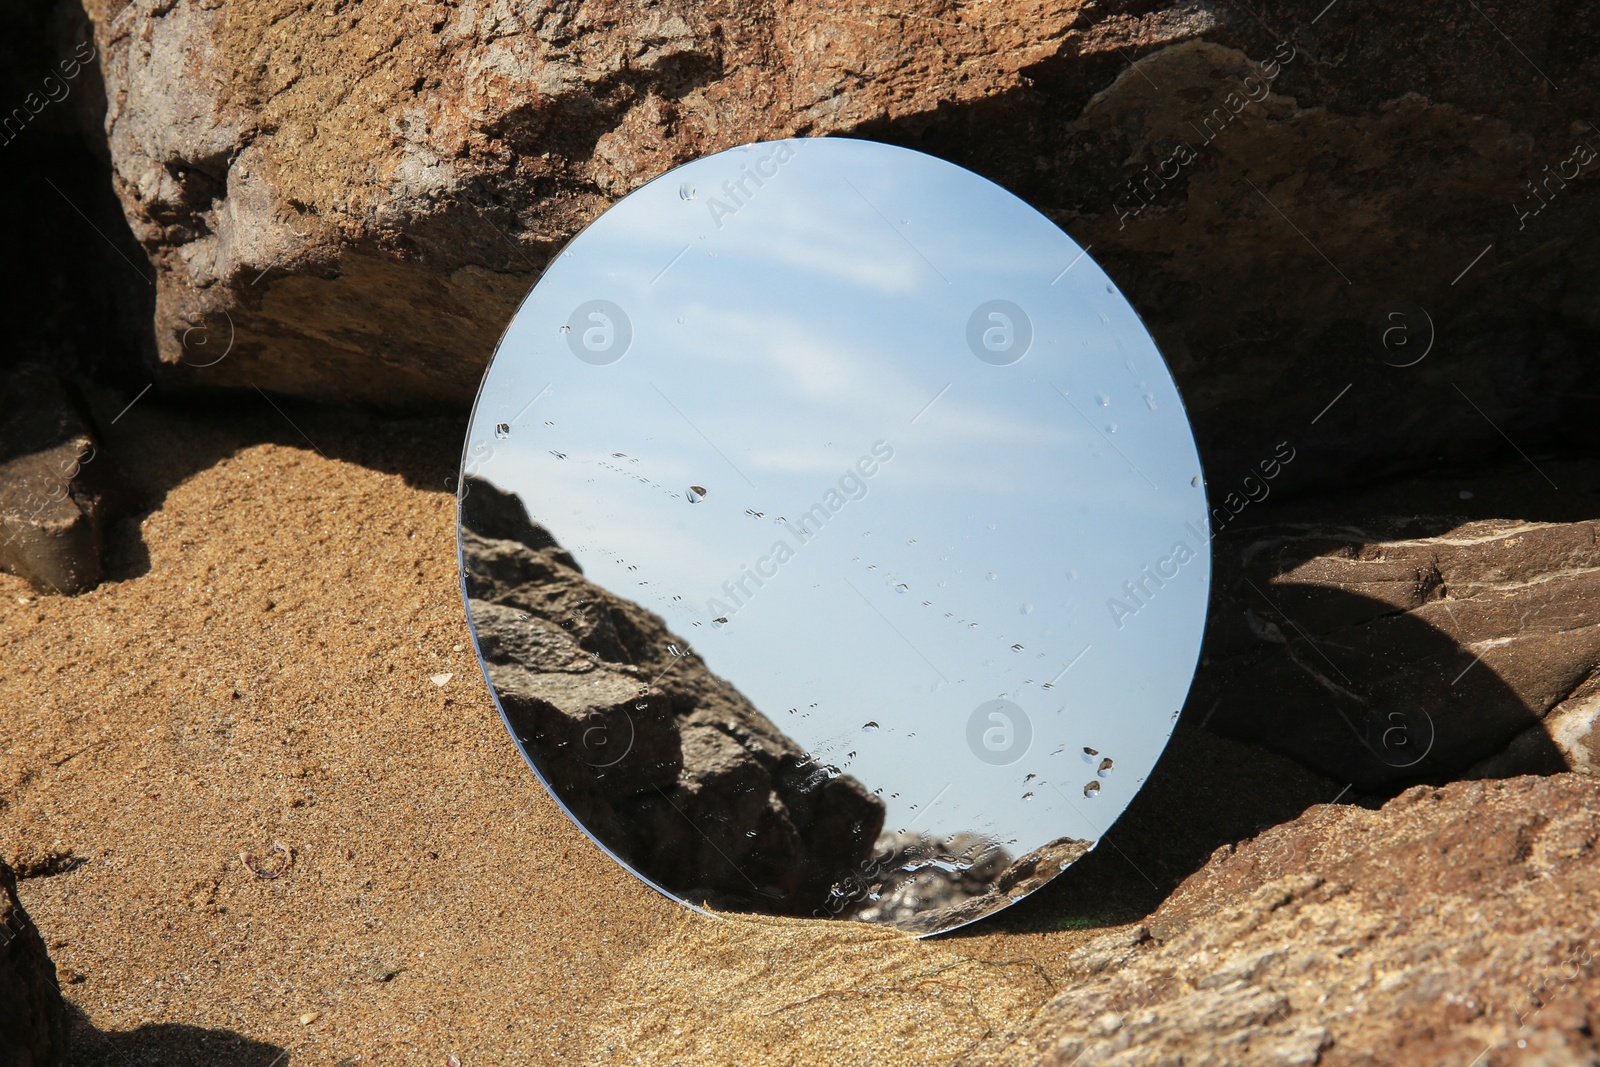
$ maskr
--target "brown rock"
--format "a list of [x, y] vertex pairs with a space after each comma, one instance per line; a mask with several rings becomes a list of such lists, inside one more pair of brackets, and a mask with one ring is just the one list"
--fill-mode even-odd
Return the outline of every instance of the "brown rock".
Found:
[[[920, 4], [892, 11], [864, 0], [751, 7], [674, 1], [644, 10], [618, 0], [576, 0], [522, 13], [482, 0], [450, 4], [375, 0], [357, 8], [282, 0], [224, 7], [206, 0], [90, 0], [109, 105], [105, 123], [120, 202], [159, 279], [154, 330], [167, 380], [399, 406], [466, 405], [513, 306], [559, 247], [614, 200], [675, 164], [754, 139], [842, 134], [905, 144], [971, 167], [1024, 197], [1092, 249], [1152, 327], [1183, 391], [1210, 472], [1232, 486], [1291, 433], [1302, 448], [1290, 480], [1373, 474], [1504, 449], [1502, 430], [1530, 450], [1551, 437], [1597, 375], [1583, 342], [1600, 265], [1581, 237], [1600, 222], [1595, 183], [1555, 178], [1545, 199], [1523, 191], [1594, 134], [1575, 117], [1594, 111], [1600, 25], [1568, 19], [1552, 0], [1534, 0], [1497, 22], [1518, 55], [1473, 12], [1422, 4], [1375, 22], [1332, 14], [1316, 21], [1285, 0], [1254, 8], [1045, 0]], [[1422, 304], [1432, 321], [1405, 321], [1416, 349], [1434, 332], [1463, 339], [1450, 356], [1403, 368], [1381, 364], [1367, 334], [1393, 300]], [[211, 344], [226, 337], [232, 354], [217, 362]], [[1348, 386], [1349, 396], [1306, 428]]]
[[1234, 849], [1223, 849], [1141, 925], [1106, 935], [1073, 954], [1065, 991], [1043, 1007], [1023, 1033], [980, 1062], [1008, 1065], [1261, 1064], [1588, 1064], [1600, 1061], [1600, 1031], [1590, 1011], [1600, 995], [1593, 890], [1600, 868], [1600, 783], [1579, 775], [1413, 787], [1378, 810], [1323, 805]]
[[1472, 775], [1537, 773], [1593, 768], [1594, 673], [1600, 665], [1600, 548], [1596, 523], [1452, 522], [1416, 519], [1343, 526], [1291, 526], [1234, 531], [1214, 541], [1217, 601], [1191, 706], [1203, 710], [1209, 729], [1272, 748], [1359, 789], [1381, 789], [1398, 783]]
[[586, 829], [644, 876], [682, 897], [724, 909], [807, 914], [824, 905], [830, 884], [865, 860], [882, 827], [884, 808], [857, 780], [815, 762], [728, 683], [711, 673], [659, 617], [586, 581], [569, 554], [529, 519], [517, 498], [479, 479], [468, 479], [463, 519], [489, 530], [521, 536], [521, 542], [482, 536], [464, 527], [461, 538], [472, 624], [495, 691], [511, 728], [552, 790]]
[[106, 521], [114, 501], [114, 478], [109, 459], [101, 454], [93, 429], [65, 385], [51, 375], [25, 369], [12, 375], [0, 388], [0, 568], [26, 578], [38, 591], [71, 594], [93, 588], [102, 579]]
[[0, 1063], [22, 1067], [59, 1067], [66, 1063], [67, 1045], [66, 1009], [57, 982], [56, 969], [49, 956], [43, 939], [19, 900], [16, 875], [8, 865], [0, 860]]

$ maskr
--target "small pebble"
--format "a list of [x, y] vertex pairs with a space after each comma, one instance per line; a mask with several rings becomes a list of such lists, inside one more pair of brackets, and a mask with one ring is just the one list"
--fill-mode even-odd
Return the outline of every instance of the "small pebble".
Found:
[[430, 680], [437, 686], [441, 687], [445, 686], [453, 677], [453, 673], [449, 672], [432, 675]]
[[302, 1025], [308, 1025], [318, 1019], [321, 1014], [318, 1010], [299, 1015], [299, 1023]]

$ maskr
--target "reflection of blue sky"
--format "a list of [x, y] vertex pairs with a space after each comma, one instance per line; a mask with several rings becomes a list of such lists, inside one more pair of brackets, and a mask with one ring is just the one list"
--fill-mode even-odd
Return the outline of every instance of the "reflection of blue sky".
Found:
[[[794, 156], [717, 228], [707, 205], [724, 181], [774, 149], [754, 145], [694, 162], [640, 189], [591, 225], [553, 264], [518, 313], [487, 376], [468, 441], [478, 474], [517, 492], [597, 582], [654, 610], [796, 741], [884, 792], [891, 828], [990, 832], [1019, 854], [1061, 835], [1097, 838], [1126, 804], [1164, 745], [1192, 675], [1204, 616], [1210, 562], [1202, 553], [1119, 630], [1105, 602], [1184, 539], [1198, 551], [1205, 512], [1195, 448], [1171, 378], [1136, 315], [1079, 246], [1018, 199], [966, 171], [922, 155], [864, 141], [794, 141]], [[1024, 707], [1037, 732], [1026, 758], [1003, 768], [980, 763], [966, 748], [966, 719], [979, 703], [1002, 696]], [[1015, 301], [1033, 320], [1033, 346], [1022, 361], [1001, 368], [979, 361], [965, 345], [967, 315], [993, 298]], [[612, 300], [630, 316], [634, 340], [621, 361], [598, 367], [574, 358], [559, 328], [578, 304]], [[799, 545], [776, 519], [798, 519], [881, 439], [895, 454], [811, 541]], [[795, 554], [720, 628], [710, 601], [782, 540]], [[1117, 760], [1098, 797], [1085, 799], [1085, 744]], [[709, 490], [701, 503], [685, 499], [690, 484]]]

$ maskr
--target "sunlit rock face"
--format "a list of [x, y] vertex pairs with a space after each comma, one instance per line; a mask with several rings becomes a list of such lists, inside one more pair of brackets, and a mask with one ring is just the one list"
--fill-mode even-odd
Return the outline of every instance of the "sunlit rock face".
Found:
[[[1502, 430], [1528, 449], [1559, 437], [1561, 420], [1596, 371], [1582, 359], [1599, 263], [1581, 238], [1599, 221], [1591, 182], [1600, 136], [1579, 120], [1594, 111], [1596, 27], [1561, 17], [1554, 3], [1525, 4], [1490, 27], [1477, 13], [1418, 6], [1374, 23], [1335, 8], [1314, 21], [1283, 2], [1252, 12], [1214, 4], [1107, 5], [1067, 0], [1016, 0], [887, 14], [869, 3], [762, 5], [559, 3], [534, 9], [502, 2], [236, 5], [143, 0], [89, 3], [107, 94], [106, 132], [125, 215], [149, 256], [159, 292], [153, 326], [165, 379], [404, 407], [465, 407], [514, 305], [563, 243], [618, 198], [675, 165], [746, 141], [839, 134], [881, 139], [936, 154], [996, 180], [1059, 222], [1104, 265], [1146, 320], [1183, 390], [1209, 474], [1236, 482], [1286, 438], [1301, 451], [1285, 485], [1374, 475], [1503, 448]], [[1438, 339], [1451, 350], [1402, 367]]]

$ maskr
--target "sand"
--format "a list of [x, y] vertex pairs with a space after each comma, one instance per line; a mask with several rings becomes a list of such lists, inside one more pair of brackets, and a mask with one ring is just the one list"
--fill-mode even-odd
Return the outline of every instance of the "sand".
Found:
[[[74, 1063], [269, 1064], [471, 1064], [979, 1062], [1064, 981], [1067, 953], [1101, 930], [1031, 900], [956, 936], [927, 941], [856, 923], [706, 918], [661, 897], [616, 866], [567, 821], [523, 762], [497, 716], [471, 647], [456, 575], [452, 481], [462, 426], [452, 419], [386, 421], [247, 398], [231, 408], [182, 411], [145, 398], [108, 430], [106, 448], [146, 496], [148, 510], [118, 526], [112, 580], [79, 598], [41, 597], [11, 575], [0, 578], [0, 853], [30, 869], [60, 872], [23, 880], [21, 894], [50, 946], [76, 1017]], [[127, 398], [97, 398], [103, 428]]]

